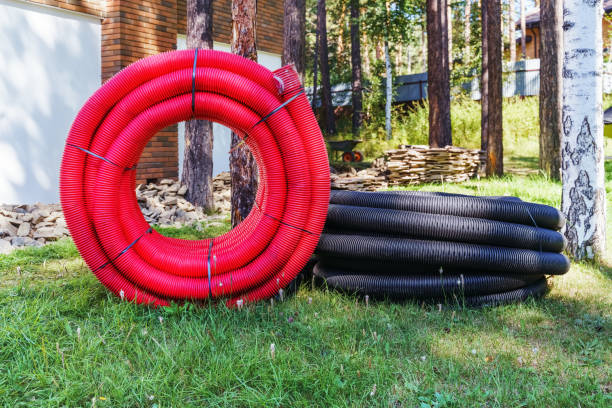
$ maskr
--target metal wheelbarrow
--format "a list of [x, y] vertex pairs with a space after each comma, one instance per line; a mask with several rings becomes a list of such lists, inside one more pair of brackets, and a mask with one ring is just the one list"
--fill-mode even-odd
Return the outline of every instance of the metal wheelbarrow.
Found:
[[327, 141], [336, 161], [340, 152], [341, 156], [343, 162], [361, 162], [363, 159], [363, 154], [359, 151], [355, 151], [354, 148], [363, 140], [340, 140], [336, 141]]

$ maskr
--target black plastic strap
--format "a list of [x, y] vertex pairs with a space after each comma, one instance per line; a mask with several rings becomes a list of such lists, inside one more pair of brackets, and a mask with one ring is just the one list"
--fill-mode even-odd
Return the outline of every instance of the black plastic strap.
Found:
[[[524, 206], [531, 220], [536, 228], [540, 228], [539, 227], [536, 222], [529, 209], [528, 206]], [[539, 252], [542, 253], [542, 244], [541, 239], [538, 241], [539, 245]]]
[[211, 256], [214, 239], [213, 237], [210, 242], [209, 247], [207, 263], [208, 280], [209, 286], [209, 298], [212, 299], [212, 294], [211, 273]]
[[191, 106], [192, 110], [192, 118], [196, 117], [195, 116], [195, 86], [196, 74], [197, 62], [198, 48], [195, 49], [192, 76], [192, 102]]
[[280, 105], [265, 116], [261, 118], [258, 122], [254, 124], [251, 128], [252, 129], [258, 125], [266, 121], [267, 119], [294, 100], [300, 95], [304, 93], [304, 89], [301, 89], [300, 92], [299, 92]]
[[124, 167], [117, 164], [108, 159], [90, 151], [79, 146], [69, 143], [66, 145], [77, 149], [80, 150], [85, 153], [104, 161], [112, 165], [120, 168], [124, 168], [126, 170], [133, 170], [137, 167], [135, 165], [131, 167]]
[[264, 122], [268, 119], [274, 114], [283, 108], [294, 100], [300, 95], [305, 92], [303, 88], [297, 93], [293, 96], [266, 115], [253, 125], [251, 127], [245, 134], [244, 138], [238, 143], [230, 149], [230, 153], [232, 152], [246, 142], [246, 141], [249, 136], [249, 132], [253, 129], [260, 124]]
[[276, 221], [283, 225], [293, 228], [302, 232], [304, 232], [314, 236], [320, 237], [320, 234], [317, 234], [307, 230], [300, 227], [294, 226], [283, 221], [275, 217], [270, 215], [263, 211], [256, 202], [254, 204], [256, 207], [263, 215]]
[[139, 241], [143, 236], [152, 232], [152, 228], [148, 228], [142, 235], [137, 238], [130, 244], [125, 248], [115, 257], [112, 260], [108, 261], [94, 270], [94, 273], [103, 268], [114, 262], [121, 256], [125, 253]]

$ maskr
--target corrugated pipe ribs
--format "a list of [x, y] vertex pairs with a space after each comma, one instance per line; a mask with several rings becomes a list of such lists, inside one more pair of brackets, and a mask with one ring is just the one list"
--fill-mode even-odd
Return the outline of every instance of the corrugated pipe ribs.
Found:
[[[240, 56], [209, 50], [187, 50], [161, 54], [141, 60], [123, 70], [100, 88], [85, 104], [76, 118], [67, 139], [60, 174], [61, 201], [69, 230], [81, 255], [100, 281], [115, 294], [129, 301], [157, 305], [167, 305], [172, 301], [218, 298], [226, 300], [230, 306], [273, 296], [294, 279], [312, 255], [324, 225], [330, 193], [329, 166], [323, 138], [296, 73], [288, 66], [273, 72]], [[258, 164], [260, 182], [255, 205], [247, 218], [233, 230], [217, 238], [195, 241], [165, 237], [153, 230], [144, 219], [135, 196], [135, 167], [144, 148], [151, 137], [167, 126], [194, 118], [211, 120], [231, 128], [248, 145]]]

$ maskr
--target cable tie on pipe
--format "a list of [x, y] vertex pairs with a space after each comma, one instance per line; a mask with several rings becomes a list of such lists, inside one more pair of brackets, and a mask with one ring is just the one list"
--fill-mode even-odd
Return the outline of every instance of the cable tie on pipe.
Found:
[[141, 235], [137, 238], [125, 248], [115, 257], [112, 260], [108, 261], [97, 268], [93, 271], [94, 273], [104, 268], [115, 261], [124, 254], [138, 242], [143, 236], [152, 232], [152, 228], [149, 228]]
[[136, 169], [137, 166], [135, 165], [131, 167], [127, 167], [121, 166], [104, 157], [97, 154], [91, 151], [76, 145], [69, 143], [66, 145], [77, 149], [85, 153], [104, 161], [112, 165], [120, 168], [124, 168], [124, 170], [129, 171]]
[[[529, 209], [528, 206], [524, 206], [531, 220], [536, 228], [540, 228], [539, 227], [536, 222]], [[538, 239], [539, 248], [539, 252], [542, 253], [542, 247], [541, 236], [539, 240]]]
[[265, 216], [270, 218], [280, 223], [281, 224], [309, 234], [315, 236], [319, 237], [322, 235], [314, 233], [305, 229], [287, 223], [273, 216], [268, 214], [262, 210], [256, 202], [254, 204], [259, 211]]
[[286, 106], [294, 100], [300, 95], [304, 93], [304, 89], [302, 89], [302, 90], [284, 102], [261, 119], [251, 127], [251, 129], [264, 122], [268, 119], [274, 114]]
[[192, 99], [191, 103], [192, 113], [192, 119], [196, 118], [195, 117], [195, 86], [196, 74], [197, 62], [198, 48], [195, 48], [192, 76]]
[[230, 149], [229, 153], [231, 153], [239, 147], [243, 145], [246, 141], [249, 136], [248, 132], [257, 126], [262, 123], [267, 121], [271, 116], [279, 111], [290, 103], [303, 93], [304, 93], [303, 87], [298, 93], [293, 96], [266, 115], [253, 125], [251, 127], [247, 133], [245, 131], [245, 137], [238, 143]]

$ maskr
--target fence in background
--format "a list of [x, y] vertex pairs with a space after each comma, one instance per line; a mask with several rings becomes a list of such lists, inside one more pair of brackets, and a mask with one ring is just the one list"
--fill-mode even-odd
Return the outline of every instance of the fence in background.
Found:
[[[503, 78], [503, 97], [524, 96], [538, 96], [540, 87], [540, 59], [530, 59], [516, 62], [513, 64], [507, 63]], [[427, 83], [428, 77], [427, 73], [411, 74], [394, 77], [394, 102], [398, 103], [422, 100], [427, 98]], [[332, 86], [332, 102], [334, 106], [351, 106], [351, 83], [342, 83]], [[474, 100], [480, 100], [480, 78], [476, 76], [469, 82], [465, 83], [462, 87]], [[604, 93], [608, 94], [612, 93], [612, 63], [604, 64], [603, 85]], [[307, 96], [312, 102], [312, 88], [306, 88]], [[319, 87], [316, 107], [321, 107]]]

